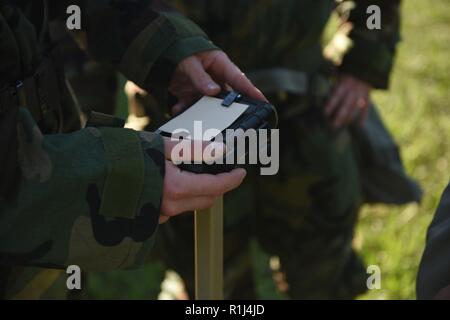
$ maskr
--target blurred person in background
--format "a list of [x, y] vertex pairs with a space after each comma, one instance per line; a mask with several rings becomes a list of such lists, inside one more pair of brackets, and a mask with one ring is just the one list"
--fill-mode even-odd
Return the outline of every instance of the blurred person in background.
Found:
[[426, 240], [426, 244], [419, 268], [416, 286], [417, 286], [417, 299], [429, 299], [450, 300], [450, 184], [444, 192], [437, 210], [432, 222], [428, 229]]
[[[398, 147], [385, 127], [370, 98], [373, 89], [387, 90], [397, 45], [400, 40], [400, 0], [357, 1], [307, 0], [236, 1], [179, 0], [174, 2], [179, 9], [205, 29], [215, 43], [224, 48], [277, 108], [280, 121], [280, 170], [277, 176], [261, 177], [252, 172], [241, 188], [225, 196], [225, 297], [234, 299], [279, 297], [276, 293], [261, 290], [272, 272], [265, 269], [268, 257], [277, 256], [272, 265], [276, 270], [277, 287], [291, 299], [351, 299], [366, 291], [367, 272], [363, 262], [351, 245], [359, 209], [363, 203], [401, 204], [420, 201], [421, 188], [405, 174]], [[163, 226], [158, 245], [160, 256], [168, 267], [178, 272], [184, 279], [190, 298], [194, 291], [193, 223], [191, 217], [180, 217]], [[130, 109], [129, 125], [139, 128], [159, 127], [162, 116], [154, 99], [158, 92], [147, 92], [128, 82], [126, 88]], [[325, 49], [322, 45], [323, 33], [333, 11], [339, 15], [340, 29]], [[367, 9], [369, 5], [379, 5], [383, 21], [380, 30], [369, 30], [366, 23], [368, 18]], [[179, 254], [170, 256], [164, 253], [173, 251]], [[263, 260], [255, 259], [255, 250]]]

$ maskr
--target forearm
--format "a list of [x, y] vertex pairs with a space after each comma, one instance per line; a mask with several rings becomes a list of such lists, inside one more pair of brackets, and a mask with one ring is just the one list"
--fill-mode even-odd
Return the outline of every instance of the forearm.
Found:
[[82, 15], [82, 25], [77, 38], [93, 58], [101, 62], [112, 64], [128, 78], [140, 86], [147, 89], [156, 86], [167, 86], [171, 75], [177, 64], [185, 58], [195, 53], [211, 50], [216, 48], [201, 29], [191, 21], [169, 7], [162, 1], [145, 1], [141, 0], [131, 1], [99, 2], [78, 0], [74, 2], [80, 6]]
[[[21, 108], [19, 126], [19, 156], [22, 175], [17, 197], [1, 210], [0, 217], [0, 256], [4, 264], [62, 267], [72, 264], [78, 265], [85, 270], [106, 270], [133, 267], [143, 260], [151, 247], [158, 223], [164, 174], [163, 142], [160, 137], [147, 132], [145, 137], [136, 132], [123, 129], [104, 129], [89, 128], [70, 134], [42, 135], [26, 110]], [[126, 140], [127, 148], [116, 144], [114, 139]], [[114, 183], [118, 181], [123, 181], [119, 187]]]
[[[351, 23], [352, 27], [349, 36], [351, 43], [350, 49], [345, 53], [342, 63], [339, 68], [340, 72], [351, 74], [368, 83], [374, 87], [384, 89], [388, 87], [390, 74], [393, 66], [397, 44], [400, 40], [400, 0], [378, 0], [374, 1], [364, 0], [355, 1], [355, 6], [343, 14], [346, 20], [345, 22]], [[366, 9], [371, 5], [377, 5], [381, 10], [381, 29], [376, 29], [370, 30], [367, 26], [367, 20], [369, 16]]]

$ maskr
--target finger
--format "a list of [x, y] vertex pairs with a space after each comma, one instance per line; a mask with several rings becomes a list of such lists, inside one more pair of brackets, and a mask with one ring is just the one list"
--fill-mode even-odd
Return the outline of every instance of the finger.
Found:
[[[205, 195], [211, 195], [218, 196], [222, 195], [227, 192], [234, 189], [239, 186], [242, 182], [246, 175], [246, 170], [239, 168], [227, 173], [221, 173], [216, 175], [204, 174], [196, 174], [189, 172], [185, 171], [181, 171], [180, 176], [180, 182], [184, 181], [189, 183], [189, 188], [185, 187], [189, 190], [189, 194], [196, 196]], [[196, 183], [192, 183], [193, 180]]]
[[170, 218], [170, 216], [164, 215], [160, 215], [158, 223], [161, 224], [163, 224], [167, 222]]
[[352, 122], [358, 119], [358, 124], [361, 120], [361, 117], [364, 116], [365, 109], [367, 105], [367, 100], [365, 97], [361, 97], [361, 95], [358, 99], [358, 90], [354, 91], [355, 101], [354, 105], [355, 103], [354, 109], [352, 112], [350, 122]]
[[[359, 125], [362, 127], [366, 121], [368, 117], [370, 108], [370, 106], [366, 99], [362, 105], [361, 101], [358, 106], [360, 108]], [[361, 108], [360, 106], [361, 104]]]
[[249, 97], [260, 100], [264, 101], [268, 101], [266, 97], [262, 93], [259, 89], [256, 88], [240, 69], [225, 56], [223, 59], [227, 59], [224, 62], [224, 81], [228, 84], [235, 90]]
[[225, 83], [225, 84], [222, 85], [222, 90], [225, 91], [231, 91], [233, 90], [231, 86], [230, 85]]
[[356, 108], [355, 107], [356, 99], [353, 94], [347, 94], [346, 96], [338, 108], [338, 111], [337, 111], [335, 116], [334, 117], [333, 125], [335, 128], [339, 128], [345, 125], [352, 119], [353, 113], [354, 112]]
[[212, 96], [217, 95], [220, 91], [220, 87], [209, 75], [205, 70], [201, 62], [197, 57], [191, 57], [182, 62], [184, 71], [196, 88], [198, 90], [204, 95]]
[[177, 115], [183, 111], [186, 107], [187, 105], [182, 101], [178, 101], [171, 109], [172, 116], [173, 115]]
[[325, 108], [325, 113], [328, 117], [329, 116], [334, 113], [337, 108], [338, 108], [339, 104], [345, 96], [346, 90], [346, 86], [345, 86], [341, 84], [336, 87], [331, 96]]
[[171, 160], [175, 165], [185, 162], [206, 162], [211, 163], [223, 157], [226, 151], [226, 147], [224, 143], [218, 142], [203, 141], [184, 139], [180, 140], [163, 137], [164, 141], [165, 157], [167, 160]]
[[348, 94], [344, 99], [338, 109], [334, 118], [333, 124], [335, 128], [340, 128], [346, 125], [354, 119], [355, 115], [355, 111], [357, 111], [356, 106], [356, 99], [353, 94]]

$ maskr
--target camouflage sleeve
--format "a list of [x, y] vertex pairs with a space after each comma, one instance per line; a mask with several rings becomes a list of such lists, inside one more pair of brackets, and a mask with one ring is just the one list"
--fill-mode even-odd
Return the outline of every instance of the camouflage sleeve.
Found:
[[[344, 56], [342, 63], [339, 68], [341, 72], [350, 73], [367, 82], [376, 88], [384, 89], [388, 88], [390, 72], [392, 68], [395, 54], [396, 46], [400, 39], [400, 0], [360, 0], [354, 1], [344, 0], [339, 8], [343, 8], [342, 16], [346, 22], [351, 23], [352, 27], [349, 36], [352, 43], [349, 49]], [[369, 30], [367, 26], [367, 19], [371, 16], [367, 12], [367, 8], [371, 5], [377, 5], [381, 10], [381, 29], [377, 29]]]
[[80, 5], [82, 16], [81, 32], [77, 32], [82, 46], [89, 52], [94, 59], [114, 65], [130, 80], [142, 87], [147, 89], [154, 86], [167, 85], [173, 70], [180, 61], [193, 54], [217, 48], [197, 25], [159, 0], [141, 0], [91, 1], [70, 1], [70, 5], [75, 2]]
[[18, 152], [21, 176], [17, 197], [2, 207], [0, 218], [0, 259], [3, 264], [24, 265], [61, 268], [73, 264], [78, 265], [84, 270], [106, 270], [135, 267], [143, 263], [152, 245], [159, 218], [165, 163], [163, 152], [163, 142], [160, 136], [150, 133], [139, 133], [133, 130], [118, 128], [88, 128], [69, 134], [42, 135], [28, 111], [20, 107], [19, 112], [18, 132], [19, 144]]

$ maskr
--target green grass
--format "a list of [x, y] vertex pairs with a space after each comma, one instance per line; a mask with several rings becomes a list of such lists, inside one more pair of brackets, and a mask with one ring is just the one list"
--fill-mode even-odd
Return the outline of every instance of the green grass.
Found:
[[[399, 48], [395, 69], [393, 73], [390, 90], [386, 92], [376, 92], [374, 98], [389, 128], [402, 148], [402, 155], [408, 172], [421, 183], [425, 193], [421, 204], [400, 207], [384, 206], [376, 206], [366, 207], [362, 210], [355, 238], [355, 246], [360, 249], [366, 263], [380, 266], [382, 274], [382, 290], [373, 290], [361, 297], [363, 299], [414, 299], [416, 274], [424, 246], [426, 231], [439, 201], [440, 195], [450, 179], [450, 139], [446, 138], [450, 130], [450, 0], [405, 0], [403, 4], [403, 40]], [[154, 298], [160, 286], [157, 280], [163, 275], [162, 266], [156, 265], [133, 272], [118, 272], [108, 275], [95, 275], [91, 277], [90, 286], [94, 298]], [[125, 116], [124, 98], [122, 94], [120, 113]]]
[[380, 266], [382, 274], [382, 290], [372, 290], [361, 298], [368, 299], [415, 299], [415, 281], [420, 258], [424, 247], [426, 231], [438, 204], [441, 193], [450, 180], [450, 140], [446, 137], [450, 130], [450, 11], [450, 2], [446, 0], [423, 1], [419, 0], [408, 0], [403, 2], [403, 40], [399, 48], [397, 60], [389, 92], [376, 92], [374, 98], [388, 126], [401, 146], [403, 159], [409, 173], [422, 184], [425, 194], [421, 204], [401, 207], [374, 206], [363, 208], [354, 244], [360, 248], [367, 263]]

